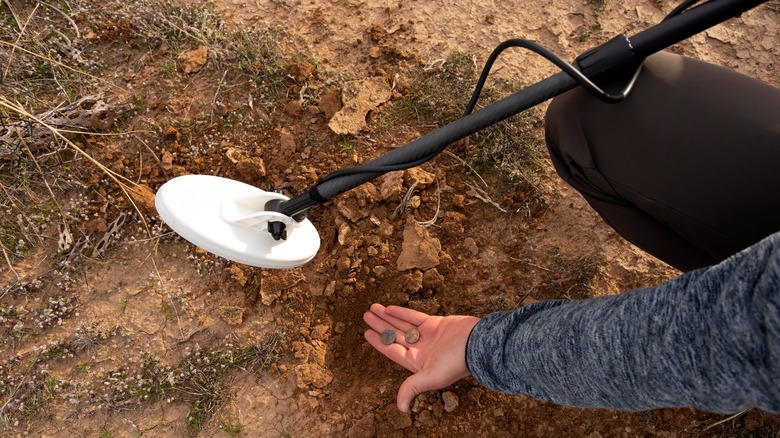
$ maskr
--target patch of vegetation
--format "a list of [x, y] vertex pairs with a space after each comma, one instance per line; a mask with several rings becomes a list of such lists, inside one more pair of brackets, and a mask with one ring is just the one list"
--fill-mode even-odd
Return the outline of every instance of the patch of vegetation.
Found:
[[546, 276], [543, 292], [546, 298], [558, 298], [581, 299], [594, 297], [595, 293], [591, 284], [600, 267], [604, 261], [600, 253], [592, 253], [586, 256], [570, 258], [557, 251], [552, 254], [552, 263]]
[[596, 34], [601, 30], [601, 25], [598, 23], [594, 23], [588, 26], [584, 25], [579, 28], [577, 37], [576, 37], [579, 42], [583, 43], [589, 40]]
[[[260, 341], [237, 348], [227, 342], [222, 349], [208, 352], [198, 348], [179, 364], [164, 364], [154, 356], [146, 356], [138, 363], [103, 372], [93, 388], [88, 388], [88, 394], [76, 391], [77, 385], [60, 379], [48, 370], [52, 361], [73, 358], [83, 353], [90, 353], [105, 340], [118, 333], [118, 328], [102, 329], [93, 323], [78, 327], [66, 340], [34, 349], [30, 359], [16, 357], [0, 362], [0, 423], [10, 424], [21, 419], [32, 417], [57, 396], [66, 393], [72, 403], [85, 402], [102, 404], [112, 409], [163, 399], [169, 402], [185, 402], [191, 407], [186, 422], [194, 430], [200, 430], [217, 410], [230, 399], [229, 386], [232, 372], [239, 370], [254, 373], [264, 372], [277, 362], [286, 336], [277, 331], [266, 335]], [[82, 360], [75, 366], [79, 372], [93, 374], [89, 360]], [[240, 432], [240, 426], [223, 422], [222, 429], [233, 435]]]
[[[180, 2], [133, 0], [122, 2], [109, 0], [108, 4], [75, 0], [52, 6], [4, 2], [0, 31], [0, 152], [0, 255], [13, 264], [43, 240], [45, 227], [60, 222], [67, 223], [74, 241], [86, 242], [87, 236], [80, 222], [91, 219], [100, 207], [106, 221], [105, 200], [122, 210], [129, 207], [107, 172], [111, 171], [137, 182], [144, 163], [160, 163], [158, 144], [164, 136], [163, 127], [153, 127], [139, 138], [111, 141], [80, 135], [70, 139], [76, 144], [68, 144], [33, 119], [37, 116], [88, 95], [105, 94], [109, 103], [113, 94], [126, 95], [129, 81], [147, 66], [154, 67], [161, 79], [185, 83], [179, 54], [203, 46], [209, 53], [202, 75], [213, 77], [213, 105], [205, 110], [168, 122], [178, 129], [175, 140], [186, 145], [188, 156], [195, 157], [205, 149], [219, 145], [219, 130], [232, 133], [253, 131], [257, 124], [268, 124], [288, 83], [287, 67], [292, 60], [282, 55], [278, 42], [280, 38], [273, 30], [254, 28], [230, 33], [213, 11], [213, 6]], [[108, 194], [98, 195], [89, 190], [89, 199], [76, 207], [58, 206], [56, 200], [68, 198], [71, 191], [102, 186]], [[248, 89], [248, 97], [241, 105], [221, 102], [225, 91], [237, 86]], [[156, 90], [147, 96], [133, 96], [129, 111], [148, 112]], [[98, 161], [113, 163], [96, 171], [84, 163], [84, 156], [74, 151], [77, 145]], [[25, 134], [21, 145], [8, 145], [9, 125]], [[82, 248], [70, 248], [66, 264], [72, 267], [79, 257]], [[112, 82], [97, 78], [106, 70], [112, 71]], [[139, 151], [126, 153], [124, 146], [131, 143]], [[192, 144], [195, 137], [208, 144]], [[167, 93], [180, 92], [169, 87]]]
[[232, 436], [236, 436], [237, 435], [242, 431], [242, 427], [240, 425], [227, 422], [224, 422], [220, 425], [220, 429], [224, 431], [226, 433]]
[[[108, 388], [102, 396], [102, 401], [109, 406], [117, 407], [125, 405], [129, 402], [141, 403], [150, 400], [165, 399], [170, 402], [179, 401], [187, 403], [191, 408], [186, 420], [188, 426], [194, 430], [200, 430], [211, 418], [230, 398], [228, 390], [231, 372], [237, 370], [242, 370], [255, 373], [263, 372], [278, 361], [278, 356], [284, 340], [284, 333], [275, 332], [267, 335], [257, 343], [250, 344], [234, 350], [232, 344], [226, 344], [226, 349], [209, 352], [197, 348], [194, 352], [178, 365], [164, 365], [155, 357], [145, 357], [137, 369], [126, 367], [107, 372], [103, 378], [103, 386]], [[229, 428], [238, 434], [240, 427], [234, 425]]]
[[[540, 110], [532, 108], [511, 118], [487, 128], [471, 136], [467, 142], [459, 142], [447, 149], [461, 157], [470, 167], [469, 171], [486, 174], [497, 171], [507, 179], [509, 187], [492, 187], [501, 191], [501, 196], [520, 194], [520, 202], [541, 197], [540, 180], [546, 154], [542, 133], [543, 120]], [[402, 120], [412, 118], [417, 120], [418, 125], [433, 128], [439, 127], [452, 122], [463, 116], [467, 104], [471, 99], [479, 72], [474, 59], [461, 53], [451, 56], [439, 66], [424, 69], [410, 85], [407, 93], [391, 111], [392, 116]], [[490, 81], [483, 89], [476, 109], [494, 102], [519, 89], [507, 81]]]

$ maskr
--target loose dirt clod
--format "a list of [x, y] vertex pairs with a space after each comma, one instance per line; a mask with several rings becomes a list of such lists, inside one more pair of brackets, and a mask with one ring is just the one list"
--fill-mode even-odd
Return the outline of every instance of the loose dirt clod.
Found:
[[374, 77], [361, 80], [349, 82], [343, 85], [341, 102], [343, 106], [332, 117], [327, 125], [338, 135], [357, 134], [367, 126], [366, 118], [367, 114], [389, 100], [391, 96], [391, 89], [385, 78], [379, 77]]

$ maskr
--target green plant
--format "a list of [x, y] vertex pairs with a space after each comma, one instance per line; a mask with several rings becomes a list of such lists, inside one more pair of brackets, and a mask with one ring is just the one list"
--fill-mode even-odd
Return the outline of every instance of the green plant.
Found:
[[342, 152], [348, 152], [352, 150], [352, 146], [349, 141], [348, 139], [341, 139], [343, 140], [339, 143], [341, 151]]
[[242, 427], [239, 425], [231, 423], [223, 422], [221, 426], [220, 427], [224, 432], [232, 436], [238, 435], [242, 430]]
[[601, 254], [597, 252], [578, 257], [566, 257], [558, 251], [555, 251], [552, 256], [552, 264], [546, 276], [546, 283], [545, 292], [556, 298], [589, 298], [594, 296], [595, 292], [592, 287], [591, 283], [603, 261]]
[[[546, 167], [546, 150], [543, 138], [543, 119], [540, 111], [534, 108], [480, 131], [469, 138], [469, 144], [451, 147], [471, 170], [481, 174], [499, 172], [501, 184], [491, 184], [490, 190], [496, 192], [496, 197], [504, 198], [522, 194], [521, 203], [543, 203], [542, 181]], [[416, 119], [418, 125], [435, 127], [447, 124], [461, 117], [472, 96], [477, 77], [475, 61], [467, 54], [457, 53], [448, 58], [442, 64], [424, 69], [410, 85], [406, 94], [377, 122], [391, 127], [400, 120]], [[477, 107], [495, 102], [505, 95], [515, 91], [518, 87], [511, 82], [491, 79], [482, 90]]]
[[161, 310], [167, 320], [171, 320], [175, 318], [175, 311], [173, 307], [166, 301], [164, 301], [161, 306]]

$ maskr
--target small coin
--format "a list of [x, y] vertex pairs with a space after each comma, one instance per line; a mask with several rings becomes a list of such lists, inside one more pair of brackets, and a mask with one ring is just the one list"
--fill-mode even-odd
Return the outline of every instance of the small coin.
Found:
[[384, 331], [380, 334], [380, 339], [383, 344], [388, 345], [392, 344], [395, 340], [396, 339], [396, 335], [394, 331], [389, 329]]
[[413, 344], [417, 342], [419, 340], [420, 336], [419, 330], [416, 328], [412, 328], [405, 333], [405, 339], [408, 344]]

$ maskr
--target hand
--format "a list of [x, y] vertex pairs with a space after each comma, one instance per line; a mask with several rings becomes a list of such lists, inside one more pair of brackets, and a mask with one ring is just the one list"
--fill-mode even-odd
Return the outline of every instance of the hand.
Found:
[[[414, 373], [402, 383], [397, 396], [397, 407], [403, 412], [409, 412], [411, 402], [415, 396], [425, 391], [444, 388], [461, 379], [470, 375], [466, 365], [465, 354], [467, 341], [469, 334], [480, 318], [468, 316], [431, 316], [411, 309], [394, 306], [386, 307], [380, 304], [373, 304], [362, 318], [371, 328], [365, 332], [365, 339], [382, 354]], [[380, 339], [380, 334], [386, 329], [393, 330], [396, 334], [396, 341], [389, 345], [384, 345]], [[404, 338], [405, 332], [415, 327], [419, 330], [420, 338], [415, 344], [408, 344]]]

